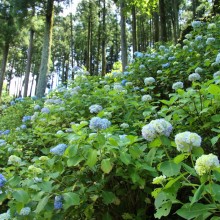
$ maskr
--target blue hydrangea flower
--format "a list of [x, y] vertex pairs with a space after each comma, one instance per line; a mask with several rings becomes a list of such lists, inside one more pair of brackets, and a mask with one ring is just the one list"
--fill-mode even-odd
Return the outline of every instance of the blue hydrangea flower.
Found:
[[24, 124], [23, 124], [19, 127], [24, 130], [25, 129], [28, 127]]
[[103, 110], [101, 109], [103, 109], [101, 105], [95, 104], [93, 105], [92, 105], [89, 107], [90, 113], [97, 113], [101, 111]]
[[201, 77], [200, 76], [198, 73], [193, 73], [189, 75], [188, 78], [189, 81], [195, 81], [200, 80]]
[[199, 28], [202, 24], [202, 22], [200, 21], [193, 21], [191, 24], [194, 29]]
[[31, 211], [31, 208], [29, 207], [25, 207], [21, 209], [19, 214], [25, 216], [29, 215]]
[[0, 147], [5, 145], [6, 143], [6, 141], [2, 139], [0, 139]]
[[143, 57], [143, 53], [136, 51], [135, 53], [134, 51], [134, 55], [136, 58], [140, 58]]
[[36, 111], [41, 109], [40, 105], [35, 105], [34, 108], [35, 112]]
[[148, 141], [152, 141], [157, 137], [163, 135], [164, 135], [168, 137], [172, 131], [173, 128], [171, 124], [164, 119], [155, 119], [157, 120], [153, 120], [148, 124], [144, 126], [143, 126], [142, 130], [142, 134], [143, 138], [147, 140]]
[[31, 116], [24, 116], [22, 120], [23, 123], [27, 121], [30, 121], [31, 120]]
[[172, 89], [177, 90], [178, 89], [182, 89], [183, 87], [183, 82], [177, 82], [172, 85]]
[[10, 132], [10, 130], [6, 130], [0, 133], [3, 135], [8, 135]]
[[215, 38], [211, 37], [209, 38], [207, 38], [206, 43], [207, 45], [211, 45], [215, 42]]
[[215, 61], [217, 64], [220, 64], [220, 53], [218, 53], [218, 54]]
[[61, 195], [57, 195], [59, 196], [55, 196], [54, 203], [54, 209], [56, 209], [57, 210], [62, 208], [63, 206], [63, 202], [62, 204], [63, 198]]
[[90, 121], [90, 126], [89, 124], [90, 129], [97, 130], [101, 129], [105, 129], [109, 127], [111, 124], [111, 122], [107, 119], [102, 119], [98, 117], [93, 117]]
[[9, 210], [5, 213], [0, 214], [0, 220], [10, 220], [11, 219], [10, 210]]
[[58, 144], [58, 145], [50, 150], [51, 153], [57, 155], [62, 156], [65, 151], [67, 147], [67, 145], [65, 144]]
[[0, 187], [4, 186], [6, 182], [6, 181], [5, 177], [1, 174], [0, 175]]
[[41, 109], [41, 112], [45, 114], [51, 113], [50, 112], [49, 108], [45, 107]]
[[170, 63], [164, 63], [166, 64], [162, 64], [162, 68], [168, 68], [170, 65]]
[[127, 82], [126, 78], [125, 80], [124, 78], [121, 82], [122, 85], [125, 86]]

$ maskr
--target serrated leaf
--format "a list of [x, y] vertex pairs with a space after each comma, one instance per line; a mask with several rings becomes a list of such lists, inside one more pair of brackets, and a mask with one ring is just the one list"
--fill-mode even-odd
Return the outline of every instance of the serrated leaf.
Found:
[[211, 84], [208, 88], [208, 92], [213, 95], [219, 95], [220, 93], [220, 87], [217, 85]]
[[161, 163], [159, 168], [160, 170], [163, 174], [164, 175], [168, 177], [178, 175], [180, 172], [181, 164], [177, 164], [172, 161], [166, 161]]
[[199, 201], [201, 197], [204, 190], [204, 187], [205, 183], [203, 183], [203, 184], [199, 186], [199, 187], [195, 192], [193, 197], [191, 201], [191, 205], [198, 201], [198, 199]]
[[213, 115], [211, 118], [212, 121], [215, 122], [220, 122], [220, 114], [215, 114], [217, 115]]
[[120, 154], [120, 158], [123, 163], [127, 165], [130, 164], [131, 160], [131, 155], [125, 152], [121, 152]]
[[69, 158], [67, 161], [67, 166], [69, 167], [73, 166], [77, 166], [84, 158], [80, 156], [77, 155], [77, 156]]
[[182, 154], [181, 154], [175, 157], [173, 160], [174, 163], [178, 164], [184, 160], [187, 159], [190, 154], [186, 153]]
[[89, 152], [87, 162], [86, 160], [86, 164], [90, 167], [92, 167], [96, 164], [97, 160], [97, 150], [93, 149], [92, 148]]
[[80, 204], [80, 198], [78, 194], [73, 192], [67, 192], [69, 193], [65, 193], [63, 194], [64, 202], [64, 208], [67, 209], [71, 206], [75, 206]]
[[162, 144], [162, 142], [160, 138], [159, 137], [155, 139], [151, 142], [150, 141], [149, 147], [153, 148], [154, 147], [160, 147]]
[[27, 192], [23, 190], [16, 190], [14, 193], [13, 191], [13, 195], [14, 199], [18, 201], [19, 202], [26, 204], [28, 202], [29, 198], [29, 196]]
[[45, 207], [47, 204], [50, 197], [48, 196], [45, 197], [39, 201], [38, 205], [37, 206], [35, 211], [36, 213], [40, 213]]
[[101, 168], [103, 172], [107, 174], [112, 170], [113, 166], [113, 164], [111, 162], [109, 158], [107, 159], [103, 159], [101, 163]]
[[214, 146], [218, 141], [219, 140], [219, 136], [216, 136], [211, 139], [212, 146]]
[[108, 205], [109, 204], [113, 203], [117, 197], [116, 197], [114, 193], [109, 191], [103, 191], [102, 194], [102, 196], [104, 204]]

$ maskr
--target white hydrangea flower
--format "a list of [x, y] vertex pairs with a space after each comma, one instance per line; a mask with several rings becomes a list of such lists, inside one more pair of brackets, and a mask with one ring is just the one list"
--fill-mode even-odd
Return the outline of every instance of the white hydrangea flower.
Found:
[[177, 150], [183, 152], [189, 152], [191, 151], [193, 147], [200, 147], [202, 139], [198, 134], [187, 131], [185, 132], [180, 133], [175, 136], [175, 142], [177, 146]]
[[25, 216], [29, 215], [31, 211], [30, 207], [25, 207], [21, 209], [19, 214]]
[[183, 87], [183, 82], [177, 82], [172, 85], [172, 89], [177, 90], [178, 89], [182, 89]]
[[119, 126], [124, 129], [129, 128], [129, 124], [125, 123], [123, 123]]
[[219, 167], [219, 161], [217, 156], [211, 153], [212, 154], [204, 155], [200, 156], [196, 161], [195, 167], [194, 167], [198, 175], [201, 176], [205, 174], [210, 172], [213, 169], [217, 167]]
[[145, 85], [149, 85], [153, 84], [156, 80], [152, 77], [148, 77], [144, 79], [144, 81]]
[[207, 45], [211, 45], [215, 42], [215, 38], [211, 37], [209, 38], [207, 38], [206, 43]]
[[11, 164], [17, 165], [21, 163], [22, 162], [21, 158], [15, 155], [11, 155], [8, 159], [8, 163]]
[[189, 81], [195, 81], [200, 80], [201, 77], [200, 76], [198, 73], [193, 73], [189, 75], [188, 78]]
[[110, 86], [109, 85], [105, 85], [104, 88], [104, 89], [108, 91], [109, 89], [110, 91]]
[[214, 73], [213, 76], [214, 79], [219, 77], [220, 75], [220, 71], [218, 71]]
[[97, 113], [101, 111], [103, 110], [101, 109], [103, 109], [101, 105], [95, 104], [93, 105], [92, 105], [89, 107], [90, 113]]
[[162, 74], [162, 70], [157, 70], [157, 74]]
[[183, 50], [188, 50], [188, 46], [186, 45], [184, 45], [183, 48]]
[[157, 120], [153, 120], [148, 124], [144, 126], [143, 126], [142, 130], [142, 134], [143, 138], [147, 140], [148, 141], [152, 141], [157, 137], [161, 135], [164, 135], [168, 137], [172, 131], [172, 125], [164, 119], [155, 119]]
[[198, 67], [195, 69], [195, 73], [202, 73], [203, 71], [204, 70], [200, 67]]
[[220, 64], [220, 54], [219, 52], [216, 58], [215, 63]]
[[152, 100], [152, 97], [149, 95], [143, 95], [141, 99], [143, 102], [148, 102]]
[[214, 23], [210, 23], [207, 28], [210, 30], [212, 29], [216, 29], [216, 24]]
[[164, 184], [162, 183], [166, 181], [166, 176], [164, 175], [163, 175], [153, 178], [152, 184]]
[[119, 83], [115, 83], [113, 88], [115, 89], [113, 90], [120, 91], [124, 90], [123, 86]]

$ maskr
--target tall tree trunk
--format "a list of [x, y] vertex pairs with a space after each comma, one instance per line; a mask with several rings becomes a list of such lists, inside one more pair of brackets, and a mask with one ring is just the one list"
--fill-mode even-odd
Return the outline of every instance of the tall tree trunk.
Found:
[[47, 0], [47, 4], [46, 19], [45, 26], [44, 39], [42, 53], [41, 57], [41, 61], [39, 77], [37, 85], [36, 96], [40, 98], [43, 97], [46, 89], [47, 81], [47, 75], [49, 70], [50, 60], [51, 49], [52, 39], [53, 20], [54, 14], [54, 0]]
[[125, 67], [127, 66], [127, 45], [126, 28], [126, 20], [124, 12], [125, 14], [125, 4], [124, 0], [120, 0], [120, 14], [121, 18], [120, 22], [121, 30], [121, 50], [122, 66], [122, 71], [125, 71]]
[[7, 61], [9, 50], [9, 41], [6, 40], [4, 45], [3, 52], [2, 62], [1, 66], [0, 79], [0, 99], [1, 99], [3, 87], [3, 85], [6, 69]]
[[136, 9], [134, 5], [132, 7], [132, 37], [133, 49], [133, 53], [137, 51], [137, 32], [136, 17]]
[[33, 49], [33, 44], [34, 34], [34, 30], [32, 29], [30, 30], [29, 45], [28, 52], [27, 63], [24, 82], [25, 83], [24, 86], [24, 91], [23, 96], [26, 97], [27, 97], [28, 88], [29, 82], [29, 78], [31, 66], [32, 55]]
[[92, 18], [91, 13], [92, 13], [91, 10], [92, 10], [91, 7], [91, 3], [89, 0], [89, 11], [88, 22], [87, 37], [87, 48], [86, 61], [86, 65], [87, 71], [90, 71], [90, 67], [91, 51], [91, 27], [92, 29], [91, 24], [91, 16]]
[[158, 42], [159, 40], [159, 17], [158, 12], [154, 12], [153, 14], [154, 26], [154, 42]]
[[103, 77], [106, 73], [106, 4], [105, 0], [103, 0], [103, 8], [102, 12], [103, 10], [102, 17], [102, 75]]
[[165, 4], [164, 0], [159, 0], [159, 7], [160, 17], [160, 21], [161, 37], [161, 41], [166, 42], [167, 40], [167, 34], [166, 19], [166, 15]]
[[71, 32], [71, 68], [72, 72], [70, 73], [72, 74], [71, 77], [73, 81], [74, 79], [74, 70], [73, 72], [74, 64], [74, 49], [73, 45], [74, 47], [73, 42], [73, 16], [71, 12], [70, 16], [70, 20]]
[[193, 18], [194, 20], [197, 16], [197, 14], [196, 10], [199, 4], [198, 0], [192, 0], [192, 6]]

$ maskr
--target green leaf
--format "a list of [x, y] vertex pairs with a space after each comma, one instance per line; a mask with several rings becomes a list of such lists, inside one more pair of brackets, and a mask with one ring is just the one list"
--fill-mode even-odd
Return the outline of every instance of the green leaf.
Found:
[[169, 188], [172, 186], [173, 186], [173, 184], [177, 182], [177, 181], [183, 177], [184, 177], [184, 175], [188, 174], [186, 173], [183, 174], [174, 179], [170, 179], [168, 183], [167, 181], [167, 183], [164, 188], [164, 189], [168, 189]]
[[19, 176], [15, 175], [9, 180], [9, 185], [13, 187], [14, 187], [20, 183], [21, 182], [21, 178]]
[[69, 167], [73, 166], [77, 166], [84, 158], [80, 156], [77, 155], [77, 156], [69, 158], [67, 161], [67, 166]]
[[180, 172], [181, 164], [177, 164], [171, 161], [164, 161], [166, 162], [162, 162], [159, 167], [160, 170], [163, 174], [164, 175], [168, 177], [178, 175]]
[[163, 216], [168, 216], [170, 212], [172, 206], [172, 202], [170, 201], [168, 202], [167, 202], [162, 205], [156, 209], [156, 213], [154, 215], [155, 218], [159, 218], [159, 219]]
[[39, 201], [38, 205], [37, 206], [35, 211], [36, 213], [40, 213], [45, 207], [47, 204], [50, 197], [51, 196], [47, 196], [45, 197]]
[[208, 92], [213, 95], [219, 95], [220, 93], [220, 87], [218, 85], [212, 84], [208, 87]]
[[174, 163], [178, 164], [184, 160], [187, 159], [190, 154], [186, 153], [182, 154], [181, 154], [177, 156], [173, 159]]
[[220, 185], [215, 183], [209, 183], [211, 184], [207, 185], [206, 189], [208, 192], [208, 193], [212, 195], [212, 196], [215, 200], [216, 201], [220, 202]]
[[199, 200], [200, 200], [201, 197], [205, 187], [204, 188], [205, 184], [204, 182], [203, 184], [199, 186], [199, 187], [195, 192], [193, 197], [191, 201], [191, 205], [195, 203]]
[[162, 144], [162, 142], [160, 138], [159, 137], [155, 139], [151, 142], [150, 141], [149, 147], [153, 148], [154, 147], [160, 147]]
[[198, 217], [198, 216], [208, 214], [214, 207], [215, 209], [215, 205], [209, 205], [198, 203], [196, 203], [192, 205], [188, 203], [186, 204], [185, 204], [176, 212], [177, 214], [185, 219], [189, 219], [188, 220]]
[[48, 181], [47, 182], [43, 182], [38, 184], [42, 191], [50, 193], [51, 192], [53, 188], [52, 187], [52, 182]]
[[102, 218], [102, 220], [112, 220], [112, 217], [111, 216], [108, 212], [104, 214]]
[[64, 193], [63, 195], [64, 201], [64, 209], [67, 209], [71, 206], [75, 206], [80, 204], [80, 198], [78, 194], [77, 193], [69, 192], [68, 193]]
[[113, 192], [107, 191], [103, 191], [102, 194], [102, 196], [104, 204], [108, 205], [114, 202], [116, 198], [117, 198]]
[[17, 191], [13, 192], [13, 196], [15, 199], [16, 200], [19, 202], [26, 204], [28, 202], [29, 198], [29, 196], [27, 192], [23, 190], [15, 190]]
[[171, 142], [168, 137], [164, 136], [161, 136], [160, 138], [162, 142], [162, 144], [169, 147], [170, 145], [171, 147]]
[[214, 146], [218, 141], [219, 140], [219, 136], [216, 136], [211, 139], [212, 146]]
[[123, 163], [127, 165], [131, 163], [131, 155], [125, 152], [121, 152], [120, 154], [120, 158]]
[[77, 153], [78, 149], [78, 145], [71, 145], [66, 149], [65, 154], [66, 155], [68, 155], [70, 157], [74, 157]]
[[131, 146], [130, 145], [129, 152], [134, 159], [135, 159], [139, 158], [142, 153], [142, 152], [139, 148], [138, 146], [133, 146], [135, 145]]
[[92, 167], [96, 164], [97, 160], [97, 150], [93, 149], [92, 148], [89, 152], [87, 162], [86, 160], [86, 164], [90, 167]]
[[220, 114], [215, 114], [217, 115], [213, 115], [211, 118], [212, 121], [215, 122], [220, 122]]
[[107, 159], [103, 159], [101, 163], [101, 168], [103, 172], [107, 174], [111, 171], [113, 167], [112, 163], [111, 163], [109, 158]]
[[150, 150], [146, 156], [145, 159], [145, 161], [149, 163], [149, 165], [152, 165], [155, 157], [156, 151], [157, 153], [157, 148], [154, 148], [150, 149]]

